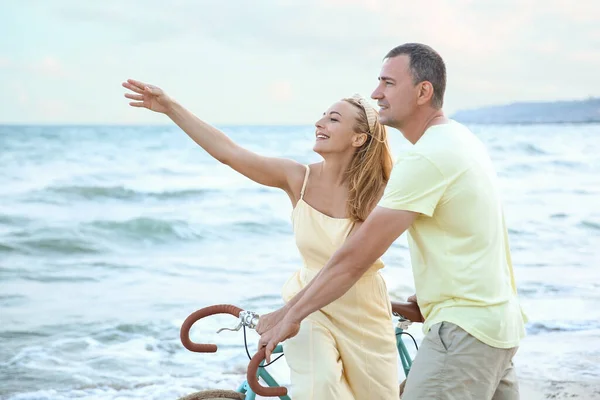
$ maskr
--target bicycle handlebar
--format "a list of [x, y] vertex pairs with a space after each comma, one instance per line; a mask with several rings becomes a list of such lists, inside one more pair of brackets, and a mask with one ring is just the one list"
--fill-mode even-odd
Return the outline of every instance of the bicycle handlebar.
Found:
[[[189, 336], [190, 330], [194, 323], [205, 317], [217, 314], [228, 314], [245, 320], [245, 326], [253, 326], [252, 314], [249, 320], [243, 317], [242, 313], [246, 314], [243, 309], [229, 304], [221, 304], [207, 307], [198, 310], [189, 315], [182, 324], [180, 332], [180, 338], [184, 347], [190, 351], [207, 353], [217, 351], [217, 346], [214, 344], [204, 344], [192, 342]], [[247, 381], [249, 385], [256, 394], [266, 397], [277, 397], [287, 395], [287, 388], [283, 387], [265, 387], [259, 384], [257, 373], [260, 363], [265, 359], [265, 348], [261, 348], [252, 358], [247, 369]]]
[[247, 380], [248, 384], [253, 391], [257, 394], [261, 396], [268, 397], [279, 397], [287, 395], [287, 388], [281, 386], [279, 387], [265, 387], [260, 384], [257, 376], [257, 372], [261, 362], [265, 359], [266, 348], [262, 346], [252, 358], [249, 363], [247, 370]]
[[231, 305], [223, 304], [206, 307], [198, 310], [189, 315], [182, 324], [180, 332], [180, 338], [182, 343], [185, 348], [191, 351], [204, 353], [215, 352], [217, 351], [217, 345], [213, 344], [203, 344], [192, 342], [189, 336], [190, 330], [194, 323], [205, 317], [217, 314], [229, 314], [238, 317], [243, 310], [241, 308]]
[[423, 316], [417, 303], [413, 302], [395, 302], [391, 302], [393, 312], [396, 313], [413, 322], [420, 323], [424, 322]]
[[[216, 352], [218, 347], [214, 344], [204, 344], [192, 342], [189, 336], [190, 330], [194, 323], [205, 317], [217, 314], [229, 314], [239, 318], [244, 309], [228, 304], [221, 304], [207, 307], [198, 310], [189, 315], [182, 324], [180, 332], [180, 338], [183, 345], [186, 349], [195, 352]], [[287, 395], [287, 388], [283, 387], [265, 387], [260, 384], [258, 379], [257, 372], [261, 363], [265, 358], [265, 348], [263, 347], [252, 357], [247, 369], [247, 381], [249, 386], [256, 394], [266, 397], [279, 397]], [[425, 322], [420, 310], [418, 304], [413, 302], [391, 302], [392, 311], [413, 322]]]

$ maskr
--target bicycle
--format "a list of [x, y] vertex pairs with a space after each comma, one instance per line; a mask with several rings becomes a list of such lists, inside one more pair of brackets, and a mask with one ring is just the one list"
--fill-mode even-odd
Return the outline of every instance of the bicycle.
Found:
[[[264, 363], [265, 355], [265, 348], [261, 348], [250, 360], [246, 374], [246, 378], [235, 391], [229, 390], [206, 390], [190, 394], [178, 400], [203, 400], [216, 399], [255, 400], [257, 395], [268, 397], [277, 397], [281, 400], [291, 400], [285, 387], [280, 386], [274, 378], [266, 371]], [[192, 342], [189, 335], [192, 325], [201, 319], [216, 314], [229, 314], [238, 318], [238, 324], [233, 328], [220, 328], [217, 333], [224, 330], [237, 331], [244, 328], [244, 339], [246, 343], [246, 328], [255, 329], [258, 323], [259, 317], [257, 313], [244, 310], [231, 304], [219, 304], [199, 309], [188, 316], [181, 326], [180, 337], [183, 346], [190, 351], [203, 353], [216, 352], [218, 347], [214, 344], [204, 344]], [[391, 302], [394, 316], [399, 318], [395, 329], [397, 348], [405, 375], [407, 377], [413, 362], [402, 338], [403, 334], [410, 335], [418, 351], [416, 340], [405, 330], [414, 322], [423, 322], [423, 318], [416, 303], [406, 302]], [[282, 354], [270, 363], [271, 364], [283, 356], [283, 347], [279, 344], [272, 354]], [[260, 384], [260, 378], [269, 386], [265, 387]], [[246, 346], [246, 353], [250, 356]]]

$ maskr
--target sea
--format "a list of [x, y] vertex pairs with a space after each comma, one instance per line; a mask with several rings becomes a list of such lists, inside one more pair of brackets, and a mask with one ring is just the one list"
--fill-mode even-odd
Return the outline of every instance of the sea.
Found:
[[[214, 316], [194, 325], [192, 339], [219, 345], [217, 353], [200, 354], [187, 351], [180, 343], [179, 332], [183, 320], [194, 310], [213, 304], [227, 303], [264, 314], [282, 305], [281, 286], [301, 264], [290, 224], [291, 203], [283, 191], [258, 185], [211, 158], [176, 126], [38, 126], [0, 125], [0, 398], [8, 400], [127, 399], [174, 399], [204, 388], [235, 388], [243, 381], [248, 360], [242, 331], [215, 333], [220, 327], [233, 327], [237, 321], [231, 316]], [[600, 388], [600, 124], [536, 124], [532, 125], [470, 125], [471, 130], [487, 145], [500, 179], [520, 299], [528, 318], [527, 334], [514, 360], [520, 379], [547, 382], [596, 382]], [[315, 128], [308, 126], [220, 126], [233, 140], [263, 155], [291, 158], [303, 163], [317, 162], [321, 158], [312, 151]], [[414, 292], [407, 242], [403, 234], [382, 258], [387, 265], [382, 271], [393, 299], [403, 300]], [[282, 383], [290, 382], [284, 358], [269, 367]], [[399, 132], [390, 130], [393, 152], [397, 155], [409, 147]], [[258, 339], [255, 332], [247, 332], [248, 351], [253, 355]], [[423, 337], [420, 323], [408, 328], [419, 344]], [[406, 337], [408, 347], [416, 354], [411, 338]]]

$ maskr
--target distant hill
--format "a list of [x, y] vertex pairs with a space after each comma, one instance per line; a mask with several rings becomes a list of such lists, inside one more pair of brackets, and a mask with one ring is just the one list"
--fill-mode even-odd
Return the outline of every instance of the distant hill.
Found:
[[457, 111], [451, 118], [463, 123], [502, 124], [509, 124], [513, 123], [517, 124], [554, 123], [581, 123], [600, 122], [600, 98], [590, 98], [585, 100], [545, 102], [520, 102], [506, 105], [492, 106], [474, 109]]

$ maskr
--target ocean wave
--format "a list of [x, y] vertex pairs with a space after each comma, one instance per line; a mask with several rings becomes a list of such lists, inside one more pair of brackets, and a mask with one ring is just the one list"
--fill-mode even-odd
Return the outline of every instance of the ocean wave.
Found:
[[161, 219], [149, 217], [140, 217], [123, 221], [95, 221], [85, 224], [85, 229], [90, 228], [103, 231], [122, 238], [126, 237], [137, 240], [169, 241], [170, 239], [189, 240], [201, 240], [212, 237], [230, 238], [231, 233], [259, 234], [290, 233], [290, 228], [286, 222], [277, 220], [251, 221], [238, 221], [221, 223], [209, 225], [190, 224], [182, 220]]
[[[175, 350], [182, 350], [179, 341], [178, 328], [167, 322], [161, 322], [150, 322], [146, 324], [124, 324], [98, 329], [98, 325], [82, 324], [58, 324], [41, 327], [39, 331], [33, 332], [5, 331], [0, 333], [0, 338], [8, 339], [17, 337], [31, 344], [23, 347], [8, 360], [0, 365], [5, 366], [30, 364], [40, 360], [56, 360], [61, 359], [60, 363], [65, 363], [70, 360], [74, 361], [87, 360], [86, 353], [91, 358], [106, 355], [110, 353], [116, 356], [145, 357], [147, 352], [160, 351], [171, 353]], [[70, 337], [63, 334], [68, 329], [72, 336], [76, 331], [76, 336]], [[35, 344], [43, 337], [45, 345]]]
[[596, 231], [600, 230], [600, 223], [598, 222], [586, 220], [584, 220], [579, 223], [579, 226], [583, 228], [592, 230]]
[[36, 253], [40, 252], [54, 254], [77, 254], [81, 255], [88, 254], [99, 254], [105, 252], [106, 250], [95, 243], [78, 237], [57, 237], [35, 238], [36, 237], [20, 241], [15, 248], [20, 252], [29, 253]]
[[495, 152], [510, 153], [523, 153], [527, 155], [545, 155], [550, 154], [538, 146], [532, 143], [517, 143], [506, 141], [501, 142], [503, 143], [494, 144], [490, 145], [491, 150]]
[[[573, 292], [573, 288], [567, 286], [563, 286], [555, 285], [545, 284], [541, 282], [530, 282], [519, 286], [519, 293], [526, 297], [542, 296], [546, 296], [565, 295]], [[528, 264], [527, 266], [542, 267], [546, 265], [540, 264]]]
[[125, 237], [132, 239], [145, 241], [149, 240], [164, 241], [171, 239], [202, 239], [203, 235], [191, 228], [187, 222], [180, 220], [173, 220], [159, 219], [147, 217], [140, 217], [123, 221], [95, 221], [85, 224], [84, 227], [105, 232], [117, 236], [121, 239]]
[[566, 169], [575, 169], [579, 170], [586, 164], [582, 163], [584, 162], [578, 161], [559, 159], [555, 159], [542, 164], [537, 167], [544, 170], [547, 166], [560, 167]]
[[258, 234], [275, 233], [291, 233], [291, 228], [287, 222], [278, 220], [274, 220], [272, 221], [263, 221], [259, 222], [255, 221], [242, 221], [233, 223], [229, 225], [230, 229], [246, 233]]
[[[35, 338], [30, 338], [31, 345], [23, 347], [6, 362], [0, 362], [0, 374], [9, 379], [0, 391], [0, 397], [14, 400], [96, 398], [100, 399], [127, 398], [151, 399], [176, 398], [203, 389], [221, 387], [235, 388], [242, 381], [248, 360], [239, 344], [241, 332], [234, 338], [227, 334], [228, 341], [235, 341], [236, 345], [219, 343], [219, 355], [208, 358], [185, 350], [179, 341], [179, 326], [167, 321], [154, 321], [147, 324], [124, 324], [114, 325], [98, 331], [96, 326], [91, 330], [79, 331], [78, 337], [63, 337], [59, 334], [52, 335], [54, 339], [45, 339], [43, 344], [37, 344]], [[17, 383], [24, 381], [32, 381], [26, 388]], [[61, 327], [73, 333], [73, 328], [69, 325]], [[11, 375], [20, 379], [10, 379]]]
[[527, 325], [527, 333], [533, 335], [545, 333], [560, 332], [573, 332], [600, 329], [600, 322], [596, 320], [578, 321], [555, 320], [551, 321], [538, 321]]
[[18, 252], [18, 249], [15, 247], [4, 243], [0, 243], [0, 253], [5, 253]]
[[518, 146], [520, 150], [521, 150], [527, 154], [532, 155], [544, 155], [548, 154], [547, 152], [542, 149], [538, 146], [532, 143], [522, 143]]
[[21, 295], [0, 295], [0, 305], [7, 307], [10, 307], [24, 304], [28, 301], [27, 296]]
[[11, 339], [18, 338], [22, 340], [38, 340], [41, 338], [45, 338], [51, 336], [53, 332], [49, 332], [45, 330], [35, 331], [19, 331], [16, 330], [12, 331], [0, 331], [0, 339], [6, 340]]
[[529, 162], [515, 162], [508, 165], [503, 168], [504, 169], [499, 170], [498, 175], [503, 176], [507, 174], [515, 173], [515, 172], [520, 174], [522, 173], [536, 171], [537, 167], [533, 164]]
[[508, 228], [508, 231], [509, 235], [520, 236], [534, 236], [535, 234], [536, 233], [526, 231], [524, 230], [512, 228]]
[[118, 200], [141, 200], [150, 198], [160, 200], [174, 200], [181, 199], [198, 198], [217, 191], [214, 189], [191, 189], [173, 190], [157, 192], [140, 191], [120, 186], [87, 186], [59, 186], [49, 187], [44, 190], [45, 193], [49, 193], [61, 196], [65, 198], [73, 198], [89, 200], [115, 199]]
[[16, 215], [12, 215], [0, 214], [0, 225], [19, 226], [25, 225], [31, 221], [29, 218], [22, 216]]
[[[124, 243], [135, 244], [164, 244], [180, 241], [201, 241], [209, 239], [234, 240], [241, 235], [266, 236], [291, 233], [288, 222], [282, 220], [238, 221], [207, 224], [192, 224], [180, 219], [168, 219], [152, 217], [138, 217], [125, 220], [96, 220], [75, 225], [48, 227], [37, 229], [23, 229], [7, 234], [0, 245], [0, 253], [12, 253], [29, 255], [40, 254], [52, 255], [57, 254], [87, 255], [111, 253], [123, 247]], [[69, 281], [70, 277], [48, 278]], [[107, 266], [101, 263], [100, 267]]]
[[142, 267], [138, 264], [126, 264], [122, 262], [116, 263], [109, 262], [103, 261], [94, 261], [87, 264], [89, 267], [96, 268], [103, 271], [112, 271], [112, 270], [121, 272], [127, 270], [137, 270]]
[[[508, 164], [503, 168], [499, 170], [499, 175], [502, 175], [506, 173], [519, 172], [523, 173], [526, 172], [532, 172], [537, 173], [541, 171], [551, 171], [549, 172], [560, 171], [564, 173], [568, 171], [576, 171], [580, 173], [586, 164], [581, 162], [568, 160], [545, 160], [543, 161], [539, 160], [535, 161], [518, 159], [520, 160], [515, 160]], [[555, 189], [552, 191], [560, 192], [565, 191], [561, 189]], [[576, 190], [571, 192], [576, 193]]]
[[51, 193], [70, 197], [71, 196], [87, 199], [100, 199], [104, 198], [125, 199], [127, 200], [132, 199], [140, 195], [138, 192], [121, 186], [58, 186], [56, 187], [50, 187], [44, 190]]
[[37, 229], [21, 227], [21, 229], [13, 231], [5, 235], [3, 246], [8, 248], [5, 251], [26, 255], [33, 255], [42, 254], [46, 255], [61, 254], [87, 255], [92, 254], [98, 254], [106, 252], [107, 248], [94, 237], [88, 235], [84, 232], [79, 231], [73, 226], [46, 226]]
[[550, 215], [550, 218], [555, 219], [563, 219], [568, 217], [568, 215], [564, 213], [555, 213]]
[[599, 193], [600, 195], [600, 191], [596, 190], [580, 189], [576, 189], [571, 192], [572, 193], [578, 195], [590, 195], [597, 196]]
[[49, 283], [68, 282], [72, 283], [93, 282], [97, 282], [100, 280], [92, 277], [80, 276], [66, 276], [64, 275], [60, 276], [56, 276], [41, 274], [39, 272], [34, 274], [20, 274], [18, 279], [21, 279], [38, 282], [45, 283]]

